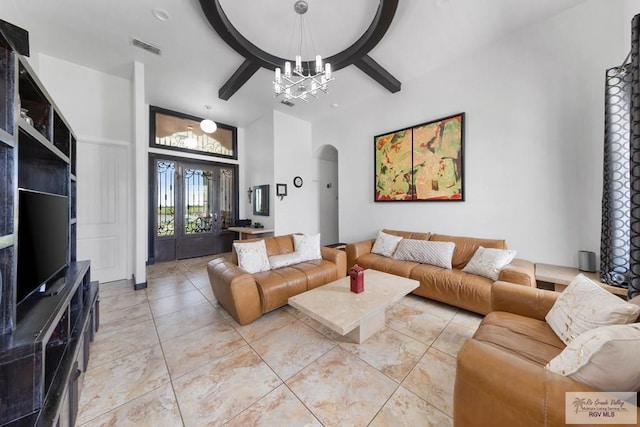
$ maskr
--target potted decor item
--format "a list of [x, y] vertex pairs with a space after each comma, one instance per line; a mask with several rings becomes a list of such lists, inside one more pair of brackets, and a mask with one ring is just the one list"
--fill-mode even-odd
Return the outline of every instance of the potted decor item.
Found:
[[350, 282], [350, 291], [358, 294], [364, 292], [364, 269], [356, 264], [349, 270]]

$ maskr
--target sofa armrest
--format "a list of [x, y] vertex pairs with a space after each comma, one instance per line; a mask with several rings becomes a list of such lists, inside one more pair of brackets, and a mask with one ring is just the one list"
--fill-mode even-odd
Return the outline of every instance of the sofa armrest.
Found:
[[565, 426], [565, 392], [598, 391], [568, 377], [553, 373], [534, 363], [517, 357], [489, 344], [471, 339], [464, 344], [457, 357], [457, 367], [454, 392], [454, 423], [455, 427], [478, 426]]
[[262, 312], [258, 288], [253, 276], [233, 263], [224, 259], [220, 258], [209, 262], [207, 266], [207, 270], [212, 290], [215, 297], [222, 307], [241, 325], [246, 325], [261, 316]]
[[508, 312], [540, 320], [545, 320], [546, 315], [553, 305], [560, 294], [555, 292], [541, 289], [522, 286], [507, 282], [501, 282], [499, 281], [494, 283], [491, 289], [491, 311], [499, 311]]
[[501, 270], [500, 275], [498, 280], [536, 288], [535, 269], [535, 264], [530, 261], [522, 259], [514, 259], [511, 263]]
[[369, 239], [369, 240], [353, 243], [347, 244], [345, 249], [347, 257], [347, 268], [349, 269], [355, 265], [358, 258], [363, 255], [370, 253], [373, 246], [375, 242], [375, 239]]
[[321, 254], [323, 259], [330, 262], [336, 264], [338, 278], [346, 277], [347, 267], [347, 259], [345, 251], [333, 248], [325, 247], [321, 247]]

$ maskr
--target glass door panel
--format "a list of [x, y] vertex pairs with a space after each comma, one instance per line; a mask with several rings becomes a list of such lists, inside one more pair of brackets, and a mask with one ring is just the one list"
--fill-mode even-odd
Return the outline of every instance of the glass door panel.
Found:
[[150, 203], [153, 219], [153, 233], [149, 235], [152, 240], [150, 251], [153, 255], [153, 262], [164, 261], [210, 255], [229, 251], [236, 234], [226, 229], [232, 226], [237, 218], [237, 166], [189, 162], [153, 156], [152, 189], [153, 199]]
[[214, 199], [213, 172], [209, 170], [184, 168], [183, 177], [184, 189], [184, 234], [189, 235], [207, 233], [213, 232], [213, 224], [218, 218], [213, 206]]

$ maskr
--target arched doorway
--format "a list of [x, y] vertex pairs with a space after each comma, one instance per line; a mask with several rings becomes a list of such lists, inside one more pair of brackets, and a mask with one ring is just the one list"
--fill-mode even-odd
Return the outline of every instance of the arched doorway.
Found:
[[317, 149], [314, 156], [318, 173], [318, 192], [319, 226], [323, 245], [339, 243], [339, 202], [338, 197], [339, 193], [338, 176], [338, 151], [333, 145], [324, 145]]

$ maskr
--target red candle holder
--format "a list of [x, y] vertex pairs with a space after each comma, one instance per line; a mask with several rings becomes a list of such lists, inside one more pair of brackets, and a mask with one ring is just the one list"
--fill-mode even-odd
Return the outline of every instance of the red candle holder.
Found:
[[364, 269], [356, 264], [349, 270], [350, 280], [350, 288], [351, 292], [358, 293], [362, 293], [364, 290]]

